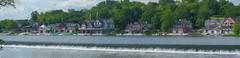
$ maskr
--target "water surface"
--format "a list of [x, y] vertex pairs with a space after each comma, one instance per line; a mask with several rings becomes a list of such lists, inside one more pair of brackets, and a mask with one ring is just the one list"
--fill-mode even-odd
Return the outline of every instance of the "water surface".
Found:
[[120, 36], [116, 37], [110, 36], [0, 36], [1, 39], [5, 40], [8, 44], [9, 45], [4, 46], [4, 48], [0, 50], [0, 58], [239, 58], [240, 56], [240, 38], [236, 37], [159, 37], [137, 36]]

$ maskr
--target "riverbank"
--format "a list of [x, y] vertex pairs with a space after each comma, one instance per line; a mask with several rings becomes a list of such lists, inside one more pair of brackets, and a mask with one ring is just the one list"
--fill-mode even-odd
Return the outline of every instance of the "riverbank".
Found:
[[129, 33], [119, 34], [121, 33], [117, 34], [93, 34], [79, 33], [0, 33], [0, 35], [7, 36], [167, 36], [165, 37], [172, 36], [184, 36], [197, 37], [212, 36], [218, 36], [216, 37], [222, 36], [235, 37], [237, 36], [227, 35], [204, 35], [200, 33], [180, 33], [182, 34], [178, 33], [160, 33], [150, 34], [136, 33]]

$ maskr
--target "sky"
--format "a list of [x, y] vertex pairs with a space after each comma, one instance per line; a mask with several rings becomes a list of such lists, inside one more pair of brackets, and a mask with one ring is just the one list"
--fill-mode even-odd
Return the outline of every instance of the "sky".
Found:
[[[45, 11], [61, 9], [65, 10], [70, 9], [74, 9], [78, 10], [83, 9], [88, 9], [94, 6], [98, 3], [102, 1], [106, 1], [104, 0], [16, 0], [16, 8], [10, 7], [4, 7], [0, 8], [0, 20], [7, 19], [29, 19], [30, 17], [31, 12], [34, 11], [45, 12]], [[152, 2], [156, 2], [159, 0], [133, 0], [136, 1], [142, 2], [146, 3], [150, 1]], [[240, 0], [229, 0], [232, 2], [236, 4], [240, 3]]]

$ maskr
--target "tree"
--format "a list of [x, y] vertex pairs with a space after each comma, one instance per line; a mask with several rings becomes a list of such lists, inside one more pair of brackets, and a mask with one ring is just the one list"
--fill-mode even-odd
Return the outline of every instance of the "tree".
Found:
[[15, 3], [14, 5], [15, 1], [13, 0], [0, 0], [0, 7], [10, 6], [14, 6], [15, 8]]
[[240, 35], [240, 26], [239, 28], [240, 24], [238, 21], [237, 23], [233, 24], [232, 28], [232, 32], [233, 31], [235, 35]]
[[117, 28], [119, 28], [119, 30], [124, 30], [126, 26], [128, 23], [127, 18], [125, 14], [126, 14], [126, 10], [124, 9], [114, 9], [113, 12], [114, 14], [112, 18], [113, 18]]
[[16, 29], [17, 27], [17, 22], [12, 20], [9, 20], [5, 25], [5, 30], [11, 31]]
[[28, 26], [30, 23], [28, 19], [23, 19], [25, 20], [15, 20], [16, 22], [22, 26]]
[[165, 9], [162, 13], [161, 18], [161, 31], [164, 32], [168, 32], [172, 26], [173, 24], [173, 22], [175, 18], [173, 13], [172, 10], [168, 9], [166, 11]]
[[[120, 2], [112, 0], [107, 0], [102, 2], [101, 1], [98, 5], [97, 3], [97, 6], [95, 6], [91, 9], [86, 11], [85, 15], [84, 13], [84, 18], [89, 20], [92, 19], [90, 20], [103, 19], [111, 19], [113, 16], [113, 9], [118, 9], [122, 7], [120, 3]], [[125, 3], [129, 3], [127, 2], [122, 2]], [[126, 1], [128, 0], [124, 0]]]
[[121, 0], [121, 2], [131, 2], [128, 0]]
[[181, 3], [180, 6], [179, 4], [175, 10], [176, 17], [179, 19], [188, 18], [188, 16], [190, 13], [188, 9], [187, 9], [185, 4]]
[[141, 21], [146, 21], [151, 22], [152, 19], [151, 18], [158, 12], [156, 8], [157, 8], [157, 3], [150, 2], [145, 6], [143, 8], [143, 12], [141, 16]]
[[1, 20], [0, 25], [4, 31], [14, 31], [18, 26], [16, 21], [7, 19], [2, 21]]
[[153, 26], [152, 30], [153, 29], [157, 30], [160, 29], [160, 23], [161, 25], [160, 21], [161, 17], [160, 19], [161, 13], [161, 9], [159, 5], [157, 3], [153, 2], [149, 2], [148, 4], [143, 7], [143, 12], [141, 16], [141, 20], [139, 21], [150, 22]]
[[82, 23], [85, 19], [84, 20], [83, 16], [86, 10], [82, 10], [78, 11], [71, 9], [69, 9], [67, 13], [66, 12], [67, 18], [66, 22], [71, 22], [78, 23]]
[[203, 6], [209, 8], [210, 14], [210, 15], [214, 14], [218, 14], [219, 12], [219, 8], [220, 8], [219, 4], [217, 0], [203, 0], [200, 2], [201, 6]]
[[33, 11], [31, 14], [31, 20], [35, 22], [37, 21], [39, 14], [37, 11]]
[[176, 4], [174, 0], [159, 0], [159, 4], [163, 7], [174, 7]]
[[226, 6], [229, 6], [230, 3], [228, 1], [224, 0], [219, 0], [219, 7], [220, 5], [219, 11], [219, 15], [224, 15], [225, 14], [225, 10], [229, 7]]
[[123, 11], [126, 13], [124, 14], [129, 23], [139, 21], [140, 18], [141, 20], [141, 16], [143, 12], [142, 7], [145, 5], [143, 3], [137, 2], [132, 2], [126, 5], [123, 5]]
[[83, 17], [85, 13], [85, 10], [76, 11], [72, 9], [71, 9], [67, 11], [60, 10], [56, 10], [48, 11], [44, 13], [40, 13], [37, 18], [37, 22], [42, 24], [46, 24], [61, 23], [72, 22], [76, 23], [80, 23], [85, 20]]
[[197, 13], [198, 7], [199, 5], [197, 4], [199, 4], [197, 0], [183, 0], [182, 2], [178, 3], [178, 4], [175, 10], [176, 15], [178, 19], [183, 19], [183, 18], [191, 20], [191, 21], [195, 19]]
[[240, 7], [236, 6], [231, 6], [233, 7], [230, 7], [226, 9], [225, 10], [225, 16], [228, 17], [233, 17], [240, 16], [240, 10], [239, 12]]
[[200, 6], [200, 7], [198, 11], [197, 18], [197, 19], [195, 23], [195, 27], [197, 28], [201, 28], [204, 27], [204, 23], [206, 19], [210, 19], [208, 18], [210, 17], [212, 13], [208, 6], [207, 5], [204, 5]]
[[153, 26], [153, 29], [158, 29], [156, 30], [160, 29], [161, 25], [161, 16], [160, 18], [161, 14], [160, 11], [158, 12], [156, 12], [151, 19], [151, 22]]
[[122, 1], [121, 6], [120, 8], [114, 8], [112, 9], [113, 17], [112, 15], [111, 19], [112, 17], [115, 22], [118, 29], [119, 28], [120, 30], [124, 30], [127, 24], [130, 23], [139, 21], [140, 18], [141, 20], [141, 16], [143, 12], [142, 6], [143, 8], [144, 4], [139, 2], [123, 2]]

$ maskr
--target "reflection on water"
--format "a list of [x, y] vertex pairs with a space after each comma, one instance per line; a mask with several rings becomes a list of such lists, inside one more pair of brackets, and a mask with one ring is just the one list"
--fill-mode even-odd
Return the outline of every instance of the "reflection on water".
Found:
[[[94, 50], [90, 50], [72, 49], [58, 49], [40, 48], [23, 48], [5, 47], [7, 48], [2, 48], [4, 49], [0, 51], [0, 58], [239, 58], [240, 56], [240, 54], [225, 54], [219, 53], [221, 52], [215, 54], [199, 53], [175, 53], [157, 52], [142, 52], [138, 51], [134, 52], [124, 51], [110, 51]], [[96, 49], [98, 49], [97, 47]]]

